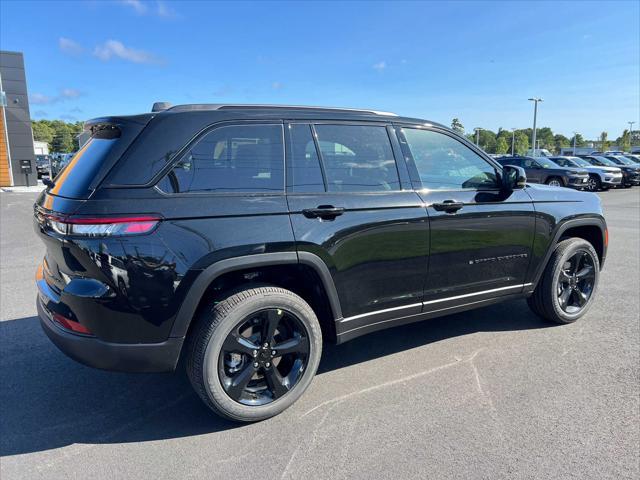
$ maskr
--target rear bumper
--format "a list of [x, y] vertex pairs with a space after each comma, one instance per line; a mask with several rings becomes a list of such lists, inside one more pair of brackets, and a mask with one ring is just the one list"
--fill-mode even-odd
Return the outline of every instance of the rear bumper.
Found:
[[175, 370], [180, 354], [184, 338], [170, 338], [161, 343], [139, 344], [127, 344], [106, 342], [93, 337], [68, 332], [54, 322], [48, 310], [44, 306], [41, 298], [42, 292], [37, 297], [37, 308], [42, 328], [51, 341], [64, 353], [71, 358], [85, 365], [101, 369], [128, 372], [170, 372]]

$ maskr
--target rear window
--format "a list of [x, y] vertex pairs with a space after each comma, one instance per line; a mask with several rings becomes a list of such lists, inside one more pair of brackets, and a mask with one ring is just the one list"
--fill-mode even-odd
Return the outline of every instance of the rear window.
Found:
[[400, 189], [399, 177], [388, 134], [384, 126], [331, 125], [316, 125], [315, 127], [327, 182], [328, 192], [358, 192], [391, 191]]
[[217, 128], [204, 136], [180, 159], [158, 185], [161, 190], [168, 193], [245, 192], [282, 192], [284, 188], [284, 162], [283, 131], [281, 125], [236, 125]]
[[119, 140], [120, 135], [118, 129], [110, 128], [109, 131], [97, 131], [83, 147], [73, 156], [69, 162], [54, 179], [54, 186], [49, 191], [50, 194], [73, 198], [80, 198], [86, 196], [88, 190], [90, 185], [96, 176], [109, 152]]

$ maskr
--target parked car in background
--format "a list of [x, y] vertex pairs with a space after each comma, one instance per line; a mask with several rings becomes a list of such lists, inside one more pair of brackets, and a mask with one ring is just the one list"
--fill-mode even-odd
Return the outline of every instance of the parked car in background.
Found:
[[541, 183], [553, 186], [574, 188], [579, 189], [586, 189], [588, 182], [589, 174], [585, 169], [573, 167], [568, 168], [559, 166], [547, 157], [529, 157], [509, 156], [496, 159], [502, 165], [511, 165], [520, 167], [524, 169], [526, 173], [528, 182], [533, 183]]
[[621, 186], [623, 177], [621, 169], [617, 167], [597, 166], [592, 165], [587, 161], [579, 157], [569, 156], [550, 157], [555, 163], [563, 167], [570, 168], [579, 168], [587, 170], [589, 177], [586, 189], [590, 191], [608, 190], [609, 188]]
[[612, 160], [611, 158], [600, 155], [591, 155], [582, 157], [583, 158], [593, 165], [598, 166], [604, 166], [620, 168], [622, 172], [623, 177], [621, 186], [625, 188], [640, 184], [640, 168]]
[[55, 155], [51, 161], [51, 178], [55, 178], [62, 170], [65, 166], [69, 164], [75, 153], [68, 153], [64, 154], [59, 154]]
[[640, 164], [640, 155], [630, 154], [625, 154], [624, 156], [632, 161], [637, 164]]
[[51, 165], [50, 160], [51, 160], [49, 155], [35, 155], [36, 162], [37, 178], [41, 178], [44, 176], [51, 176]]

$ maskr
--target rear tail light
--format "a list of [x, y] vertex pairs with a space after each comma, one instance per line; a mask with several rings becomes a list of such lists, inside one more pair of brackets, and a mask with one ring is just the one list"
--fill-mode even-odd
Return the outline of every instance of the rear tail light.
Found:
[[64, 235], [94, 237], [117, 236], [143, 234], [151, 232], [161, 220], [161, 217], [151, 215], [123, 217], [62, 217], [54, 215], [46, 215], [47, 221], [52, 231]]
[[52, 315], [54, 321], [63, 328], [74, 332], [86, 335], [94, 335], [87, 328], [79, 323], [61, 315], [56, 313]]

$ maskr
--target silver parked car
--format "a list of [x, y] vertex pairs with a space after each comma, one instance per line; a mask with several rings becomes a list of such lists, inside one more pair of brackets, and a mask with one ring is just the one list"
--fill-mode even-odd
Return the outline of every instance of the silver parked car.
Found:
[[551, 159], [560, 166], [574, 168], [583, 168], [589, 172], [589, 177], [586, 190], [591, 191], [608, 190], [609, 188], [621, 186], [623, 175], [621, 169], [616, 167], [602, 166], [596, 166], [579, 157], [569, 156], [558, 156]]

